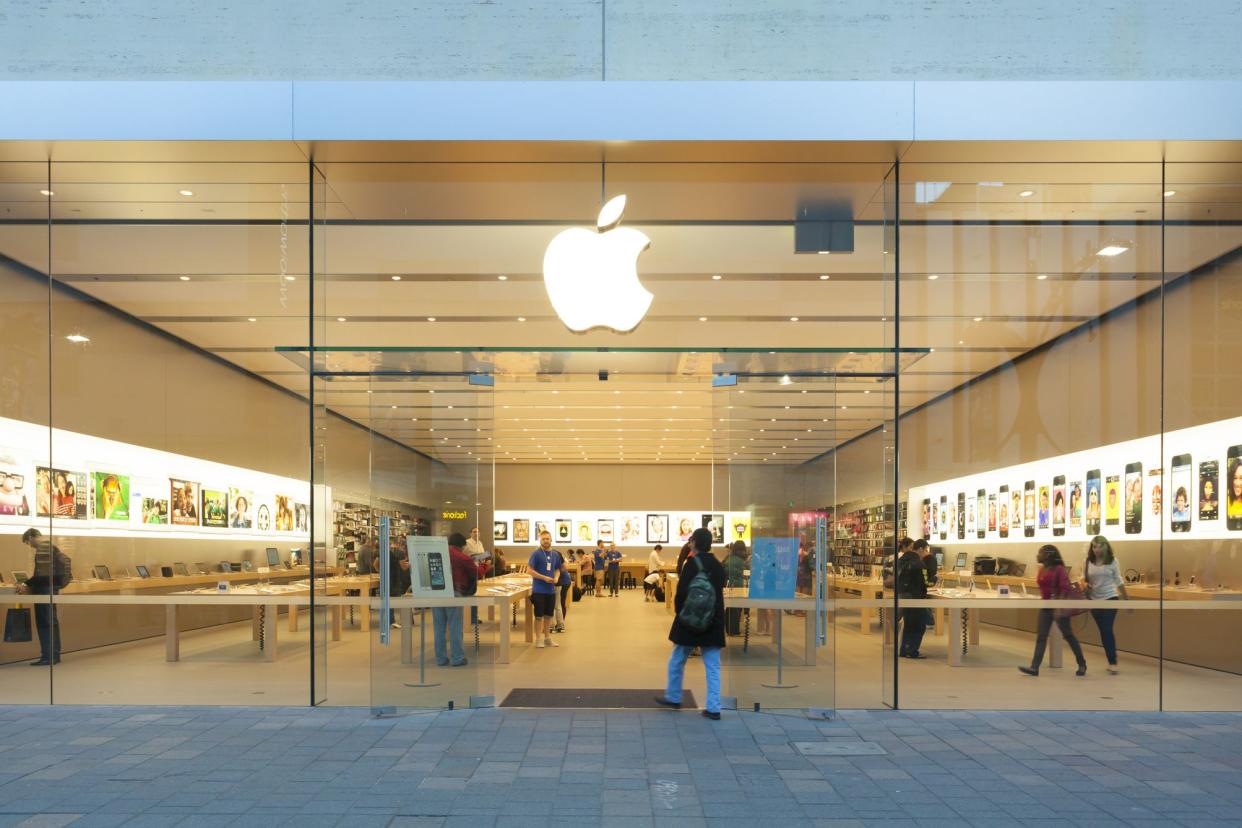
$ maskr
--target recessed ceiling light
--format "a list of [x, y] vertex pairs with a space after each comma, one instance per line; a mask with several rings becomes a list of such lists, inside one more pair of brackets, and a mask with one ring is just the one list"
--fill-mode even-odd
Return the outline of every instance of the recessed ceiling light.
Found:
[[958, 343], [958, 345], [962, 345], [964, 344], [964, 340], [959, 340]]
[[253, 317], [248, 317], [248, 321], [251, 322], [257, 322], [257, 318]]
[[979, 316], [973, 318], [973, 321], [977, 323], [981, 322], [983, 319], [983, 317]]
[[828, 280], [830, 279], [830, 275], [828, 274], [821, 274], [819, 277], [820, 280]]
[[401, 281], [402, 277], [399, 275], [392, 275], [391, 278], [392, 281]]
[[436, 321], [436, 317], [428, 317], [425, 319], [429, 322], [434, 322]]
[[181, 189], [177, 192], [182, 196], [189, 197], [194, 195], [194, 191], [187, 189]]
[[714, 274], [711, 278], [716, 281], [722, 280], [722, 275], [720, 274]]
[[699, 319], [700, 322], [704, 322], [708, 321], [707, 317], [700, 316]]
[[1037, 279], [1038, 280], [1046, 280], [1047, 278], [1047, 274], [1040, 274], [1036, 277]]
[[89, 338], [80, 334], [75, 333], [66, 336], [65, 338], [72, 343], [79, 344], [89, 342]]
[[417, 422], [418, 420], [417, 416], [410, 419], [413, 422]]
[[1019, 197], [1029, 197], [1034, 195], [1034, 190], [1024, 190], [1019, 193]]
[[791, 322], [797, 322], [799, 321], [799, 317], [794, 316], [796, 317], [790, 317], [789, 320]]
[[929, 274], [927, 278], [929, 279], [927, 280], [936, 280], [940, 277], [939, 276], [938, 274]]
[[292, 275], [285, 275], [285, 280], [291, 282], [296, 280], [296, 277]]
[[54, 195], [54, 191], [47, 189], [40, 189], [40, 194], [46, 197], [50, 197]]
[[1173, 190], [1168, 190], [1163, 193], [1164, 197], [1171, 197], [1175, 195], [1177, 191]]
[[1129, 246], [1115, 245], [1106, 245], [1098, 251], [1097, 255], [1101, 256], [1110, 257], [1116, 256], [1127, 251]]
[[178, 278], [182, 281], [190, 281], [191, 277], [189, 276], [183, 275]]
[[508, 277], [502, 274], [497, 277], [499, 281], [507, 281]]
[[395, 405], [390, 405], [391, 409], [395, 410], [399, 406]]
[[348, 318], [344, 317], [337, 317], [337, 321], [340, 322], [346, 322]]

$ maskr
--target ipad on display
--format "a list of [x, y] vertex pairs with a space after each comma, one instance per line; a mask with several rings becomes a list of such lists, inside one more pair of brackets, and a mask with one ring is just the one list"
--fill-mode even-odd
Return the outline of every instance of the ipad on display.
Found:
[[199, 574], [209, 574], [210, 571], [205, 562], [196, 562], [195, 565], [196, 569]]
[[174, 573], [179, 576], [188, 576], [189, 574], [188, 569], [185, 563], [174, 563]]
[[145, 579], [150, 577], [149, 571], [145, 565], [137, 565], [136, 570], [139, 577]]
[[280, 562], [278, 548], [267, 548], [266, 551], [267, 563], [269, 567], [278, 567]]
[[104, 565], [96, 565], [93, 569], [96, 580], [107, 581], [112, 580], [108, 567]]

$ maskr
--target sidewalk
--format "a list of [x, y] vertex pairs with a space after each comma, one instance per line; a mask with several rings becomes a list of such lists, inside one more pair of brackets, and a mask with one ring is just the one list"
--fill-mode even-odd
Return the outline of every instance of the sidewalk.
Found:
[[885, 825], [1237, 825], [1242, 811], [1242, 714], [910, 712], [846, 712], [832, 722], [794, 716], [729, 712], [716, 724], [694, 713], [494, 710], [418, 713], [377, 720], [361, 709], [33, 707], [0, 707], [0, 826], [200, 825], [519, 826], [624, 826]]

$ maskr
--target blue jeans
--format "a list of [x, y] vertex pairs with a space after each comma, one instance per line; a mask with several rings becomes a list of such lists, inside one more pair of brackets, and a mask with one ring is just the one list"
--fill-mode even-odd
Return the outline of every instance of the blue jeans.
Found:
[[[700, 649], [706, 675], [707, 693], [705, 709], [711, 712], [720, 712], [720, 670], [721, 648], [711, 647], [704, 647]], [[682, 688], [685, 664], [694, 647], [682, 645], [674, 645], [668, 664], [667, 684], [665, 694], [666, 700], [679, 703], [682, 696]]]
[[463, 607], [432, 607], [434, 629], [434, 648], [437, 663], [442, 666], [450, 663], [445, 651], [445, 633], [447, 628], [453, 665], [460, 665], [466, 661], [463, 645]]

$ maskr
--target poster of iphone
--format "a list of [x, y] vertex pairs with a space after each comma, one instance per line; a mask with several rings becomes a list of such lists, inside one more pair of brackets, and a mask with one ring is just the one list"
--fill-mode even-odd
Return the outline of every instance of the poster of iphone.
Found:
[[1200, 521], [1216, 521], [1219, 516], [1219, 490], [1218, 475], [1219, 465], [1216, 460], [1204, 461], [1199, 463], [1198, 502], [1198, 515]]
[[1105, 526], [1116, 526], [1120, 524], [1121, 509], [1120, 502], [1120, 475], [1108, 475], [1105, 479]]
[[1125, 489], [1125, 534], [1137, 534], [1141, 532], [1143, 513], [1143, 486], [1142, 463], [1134, 462], [1126, 465]]
[[1002, 485], [999, 490], [997, 499], [999, 504], [998, 511], [998, 531], [1001, 538], [1008, 538], [1009, 530], [1009, 490], [1007, 485]]
[[1070, 484], [1069, 493], [1069, 524], [1071, 528], [1081, 527], [1083, 519], [1084, 510], [1083, 506], [1084, 500], [1082, 481], [1075, 481]]
[[1048, 529], [1050, 524], [1050, 498], [1048, 486], [1039, 486], [1038, 514], [1038, 529], [1043, 530]]
[[1171, 532], [1188, 533], [1191, 528], [1194, 485], [1191, 481], [1192, 473], [1192, 462], [1189, 453], [1174, 456], [1170, 476], [1170, 490], [1171, 500], [1169, 513]]

